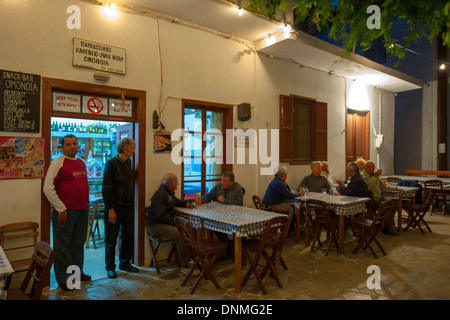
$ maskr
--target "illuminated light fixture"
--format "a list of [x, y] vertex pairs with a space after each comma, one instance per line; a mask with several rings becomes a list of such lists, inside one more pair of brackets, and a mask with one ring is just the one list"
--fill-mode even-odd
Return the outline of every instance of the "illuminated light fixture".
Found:
[[102, 12], [103, 10], [104, 15], [110, 18], [114, 18], [117, 17], [118, 13], [117, 6], [113, 3], [106, 2], [102, 7]]
[[244, 14], [244, 10], [240, 7], [239, 8], [235, 7], [233, 9], [237, 12], [239, 16], [242, 16]]
[[273, 45], [276, 41], [276, 37], [270, 34], [269, 34], [267, 38], [264, 39], [264, 44], [266, 47], [269, 46]]
[[439, 68], [442, 70], [445, 70], [446, 69], [446, 65], [443, 63], [442, 63]]

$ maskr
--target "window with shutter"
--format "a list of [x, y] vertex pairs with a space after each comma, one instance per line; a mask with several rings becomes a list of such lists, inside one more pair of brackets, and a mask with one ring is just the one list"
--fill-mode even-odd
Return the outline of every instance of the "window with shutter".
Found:
[[323, 102], [319, 102], [314, 99], [292, 95], [280, 95], [280, 161], [292, 164], [305, 164], [315, 160], [323, 161], [327, 161], [327, 104]]

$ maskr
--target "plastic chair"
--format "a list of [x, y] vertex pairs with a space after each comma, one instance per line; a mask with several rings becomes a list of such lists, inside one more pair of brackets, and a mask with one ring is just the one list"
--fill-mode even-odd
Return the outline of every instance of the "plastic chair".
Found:
[[339, 221], [337, 216], [332, 214], [332, 211], [328, 209], [328, 206], [326, 202], [319, 200], [311, 199], [306, 200], [306, 210], [310, 215], [313, 209], [315, 213], [315, 218], [312, 220], [312, 224], [315, 225], [315, 236], [311, 245], [310, 251], [313, 252], [316, 242], [322, 247], [322, 243], [320, 239], [322, 227], [326, 230], [327, 234], [327, 238], [331, 237], [327, 247], [325, 255], [328, 255], [331, 245], [334, 242], [338, 251], [339, 251], [339, 247], [336, 235], [338, 229]]
[[89, 216], [89, 228], [87, 236], [86, 244], [86, 248], [89, 248], [89, 239], [93, 239], [92, 240], [94, 248], [95, 250], [97, 247], [95, 240], [95, 236], [97, 235], [97, 240], [101, 240], [99, 224], [99, 220], [103, 220], [104, 218], [105, 211], [105, 207], [103, 199], [98, 200], [94, 201], [92, 213]]
[[371, 245], [374, 240], [383, 255], [387, 255], [384, 249], [380, 243], [376, 238], [380, 231], [383, 227], [388, 216], [391, 211], [394, 204], [395, 203], [391, 200], [387, 201], [384, 201], [375, 212], [374, 216], [371, 218], [366, 217], [352, 218], [350, 221], [351, 227], [355, 230], [359, 238], [358, 244], [352, 252], [356, 254], [363, 245], [365, 251], [368, 247], [374, 257], [378, 258], [374, 250]]
[[[243, 279], [242, 285], [245, 286], [252, 274], [254, 274], [264, 294], [267, 294], [266, 287], [262, 279], [269, 270], [280, 288], [283, 287], [278, 275], [278, 266], [281, 262], [281, 256], [293, 214], [291, 210], [290, 216], [281, 216], [275, 217], [267, 221], [265, 225], [264, 231], [261, 237], [254, 237], [242, 242], [243, 253], [245, 257], [250, 263], [249, 269]], [[257, 268], [261, 259], [263, 257], [266, 263], [263, 267], [263, 271], [259, 274]], [[249, 251], [254, 253], [253, 260], [251, 257]], [[271, 249], [271, 254], [269, 255], [268, 249]]]
[[[3, 248], [16, 274], [18, 273], [27, 271], [32, 261], [31, 255], [34, 251], [38, 241], [37, 240], [39, 234], [38, 229], [40, 224], [33, 222], [19, 222], [0, 226], [0, 244]], [[6, 282], [5, 286], [8, 288], [12, 277], [9, 277]]]
[[175, 219], [175, 224], [179, 233], [189, 252], [194, 264], [190, 269], [183, 281], [181, 285], [184, 286], [197, 268], [201, 271], [200, 274], [194, 283], [190, 291], [190, 294], [194, 294], [204, 276], [209, 280], [211, 280], [217, 289], [220, 289], [220, 286], [211, 272], [211, 267], [220, 254], [227, 248], [227, 245], [214, 238], [196, 239], [192, 230], [190, 222], [181, 217], [177, 216]]
[[[53, 264], [55, 257], [55, 252], [48, 243], [41, 241], [36, 245], [35, 252], [32, 256], [32, 261], [30, 266], [20, 287], [16, 289], [8, 289], [7, 296], [8, 300], [40, 300], [45, 283], [48, 282], [50, 274], [50, 270]], [[30, 292], [27, 294], [27, 290], [31, 280], [32, 280]]]
[[[146, 207], [142, 213], [142, 218], [143, 218], [149, 244], [151, 251], [151, 258], [150, 267], [153, 267], [155, 264], [155, 268], [158, 275], [160, 275], [162, 266], [159, 264], [166, 261], [166, 263], [163, 267], [171, 266], [176, 264], [181, 268], [181, 263], [179, 260], [178, 253], [176, 248], [176, 244], [172, 242], [172, 241], [161, 236], [152, 236], [149, 232], [147, 223], [147, 219], [149, 207]], [[163, 243], [171, 243], [171, 248], [167, 257], [159, 259], [157, 257], [160, 246]], [[175, 262], [171, 264], [171, 260], [173, 255], [175, 256]]]

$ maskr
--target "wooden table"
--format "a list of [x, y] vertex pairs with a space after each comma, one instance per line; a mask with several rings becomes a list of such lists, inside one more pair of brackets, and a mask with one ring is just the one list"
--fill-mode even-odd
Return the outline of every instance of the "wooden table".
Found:
[[[304, 196], [296, 198], [287, 202], [296, 204], [300, 206], [305, 206], [307, 200], [310, 199], [320, 200], [326, 202], [329, 208], [334, 211], [335, 214], [339, 216], [339, 253], [344, 254], [344, 237], [345, 217], [349, 217], [364, 211], [366, 208], [366, 202], [370, 201], [370, 198], [355, 197], [349, 196], [335, 195], [331, 196], [327, 194], [310, 192], [308, 196]], [[305, 221], [306, 245], [310, 246], [310, 215], [307, 211], [305, 215]]]
[[0, 300], [6, 300], [7, 298], [7, 292], [5, 289], [6, 282], [9, 276], [13, 274], [14, 270], [9, 262], [9, 261], [6, 256], [2, 247], [1, 245], [0, 248]]
[[242, 290], [242, 237], [249, 237], [261, 234], [263, 233], [266, 221], [278, 216], [285, 216], [285, 215], [251, 208], [233, 205], [226, 205], [216, 202], [210, 202], [199, 206], [192, 209], [179, 207], [175, 208], [176, 213], [185, 218], [189, 219], [192, 227], [199, 230], [205, 228], [209, 230], [221, 232], [227, 234], [233, 235], [234, 240], [235, 260], [235, 288], [238, 293]]
[[418, 187], [414, 187], [398, 186], [396, 187], [400, 190], [383, 190], [381, 196], [387, 199], [397, 200], [397, 210], [398, 216], [397, 229], [399, 232], [402, 231], [402, 204], [404, 199], [411, 199], [411, 201], [415, 201], [415, 192], [421, 189]]

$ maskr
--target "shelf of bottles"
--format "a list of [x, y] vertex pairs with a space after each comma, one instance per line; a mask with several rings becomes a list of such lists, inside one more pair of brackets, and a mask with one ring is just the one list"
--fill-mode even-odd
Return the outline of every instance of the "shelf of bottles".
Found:
[[105, 138], [115, 142], [116, 138], [117, 125], [116, 123], [104, 124], [100, 123], [94, 124], [83, 125], [83, 123], [78, 124], [53, 121], [51, 128], [51, 135], [57, 137], [62, 137], [68, 134], [72, 133], [78, 138]]

